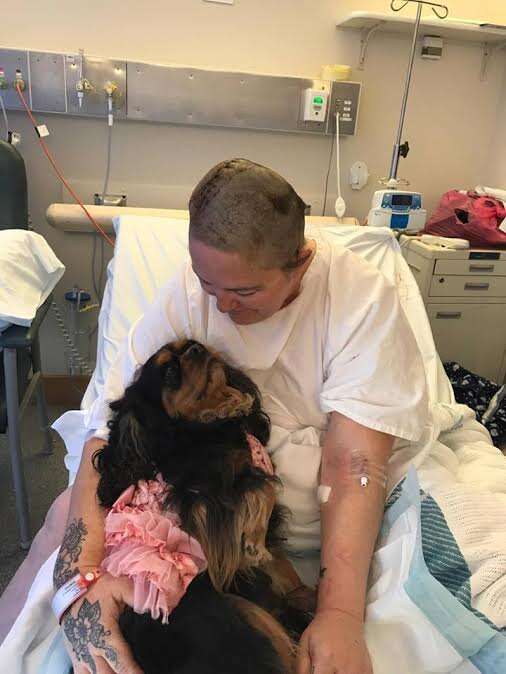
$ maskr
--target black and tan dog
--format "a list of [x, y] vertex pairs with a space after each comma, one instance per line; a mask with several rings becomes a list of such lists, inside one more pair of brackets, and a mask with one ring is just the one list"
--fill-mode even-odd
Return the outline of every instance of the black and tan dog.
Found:
[[248, 435], [267, 445], [270, 431], [269, 417], [262, 410], [258, 388], [245, 374], [227, 364], [219, 355], [190, 339], [166, 345], [147, 361], [121, 399], [111, 404], [110, 441], [93, 459], [100, 476], [98, 494], [101, 504], [109, 508], [124, 490], [141, 479], [151, 480], [160, 472], [170, 488], [166, 506], [179, 514], [182, 529], [199, 541], [207, 559], [207, 571], [196, 577], [166, 624], [153, 620], [149, 614], [139, 615], [127, 609], [119, 623], [145, 674], [244, 674], [277, 674], [294, 671], [295, 644], [311, 618], [314, 596], [300, 581], [282, 553], [282, 529], [284, 514], [276, 502], [277, 479], [253, 463]]

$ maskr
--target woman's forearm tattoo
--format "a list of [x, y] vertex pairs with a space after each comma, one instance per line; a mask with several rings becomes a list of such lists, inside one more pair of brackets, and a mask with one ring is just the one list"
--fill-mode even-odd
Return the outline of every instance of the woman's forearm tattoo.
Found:
[[88, 531], [84, 523], [82, 518], [71, 520], [67, 527], [58, 555], [55, 566], [53, 576], [53, 581], [56, 588], [60, 587], [73, 577], [79, 570], [77, 564], [82, 551], [82, 546]]
[[103, 652], [95, 654], [102, 656], [113, 666], [117, 665], [118, 657], [115, 649], [108, 645], [106, 639], [112, 633], [100, 623], [101, 611], [99, 600], [91, 604], [85, 597], [75, 618], [69, 611], [63, 619], [63, 626], [64, 632], [73, 649], [76, 658], [87, 665], [93, 674], [97, 672], [94, 656], [90, 652], [90, 647]]
[[[85, 597], [77, 611], [77, 616], [72, 615], [72, 609], [63, 616], [62, 627], [77, 660], [85, 663], [93, 674], [97, 673], [97, 667], [94, 656], [99, 655], [105, 658], [113, 666], [117, 665], [118, 657], [114, 648], [107, 644], [107, 638], [111, 633], [101, 622], [101, 609], [99, 601], [92, 603]], [[82, 518], [71, 520], [67, 528], [59, 552], [55, 566], [53, 577], [55, 587], [59, 588], [79, 572], [78, 564], [82, 549], [88, 530]], [[93, 647], [94, 655], [89, 651]]]

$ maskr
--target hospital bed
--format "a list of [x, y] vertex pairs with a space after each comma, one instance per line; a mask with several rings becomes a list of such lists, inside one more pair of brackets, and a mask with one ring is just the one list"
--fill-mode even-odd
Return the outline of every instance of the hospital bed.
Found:
[[[425, 362], [433, 422], [413, 451], [413, 469], [390, 495], [385, 520], [373, 561], [367, 603], [366, 637], [376, 674], [419, 674], [433, 672], [504, 674], [506, 670], [506, 640], [502, 631], [506, 626], [506, 462], [469, 409], [456, 403], [436, 350], [419, 290], [389, 230], [342, 226], [328, 228], [337, 241], [375, 265], [398, 287], [400, 300], [414, 332]], [[186, 218], [147, 218], [127, 216], [114, 219], [117, 236], [115, 255], [108, 268], [108, 279], [100, 315], [96, 369], [82, 402], [82, 410], [65, 413], [53, 426], [65, 439], [68, 452], [66, 462], [72, 483], [77, 470], [84, 438], [83, 417], [101, 390], [107, 370], [133, 322], [143, 313], [186, 251], [188, 223]], [[25, 607], [0, 650], [0, 661], [8, 663], [12, 674], [63, 674], [64, 655], [49, 605], [52, 589], [51, 577], [56, 551], [38, 573]], [[318, 559], [297, 559], [302, 573], [307, 577], [318, 565]]]

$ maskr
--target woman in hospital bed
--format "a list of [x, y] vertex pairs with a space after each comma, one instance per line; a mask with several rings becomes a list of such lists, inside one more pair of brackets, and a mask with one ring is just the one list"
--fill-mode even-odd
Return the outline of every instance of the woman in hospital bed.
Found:
[[[131, 328], [128, 340], [109, 372], [102, 394], [87, 412], [88, 437], [71, 497], [66, 537], [57, 562], [56, 585], [60, 584], [61, 569], [82, 571], [99, 566], [103, 555], [103, 515], [95, 499], [97, 477], [90, 460], [107, 436], [108, 402], [119, 397], [139, 366], [165, 342], [190, 336], [217, 350], [256, 381], [273, 424], [269, 449], [284, 487], [280, 500], [292, 510], [289, 543], [294, 560], [302, 562], [320, 555], [319, 591], [317, 615], [301, 640], [299, 674], [371, 674], [372, 668], [364, 636], [364, 622], [367, 580], [388, 490], [405, 475], [416, 443], [429, 424], [425, 372], [418, 346], [399, 302], [396, 288], [372, 265], [335, 243], [321, 228], [304, 232], [304, 203], [284, 179], [267, 168], [242, 159], [223, 162], [211, 170], [195, 188], [190, 201], [189, 260], [175, 271], [147, 312]], [[124, 602], [132, 602], [124, 583], [105, 575], [89, 589], [86, 598], [99, 606], [94, 624], [90, 624], [85, 659], [94, 661], [97, 672], [139, 672], [118, 630], [117, 615]], [[83, 645], [67, 643], [76, 674], [91, 671], [83, 662]], [[92, 631], [98, 629], [109, 637], [93, 645]], [[76, 617], [83, 597], [69, 611]]]

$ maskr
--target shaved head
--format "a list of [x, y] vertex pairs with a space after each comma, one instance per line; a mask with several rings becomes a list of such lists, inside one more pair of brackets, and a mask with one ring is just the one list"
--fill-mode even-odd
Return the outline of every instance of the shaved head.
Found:
[[190, 237], [221, 251], [238, 253], [251, 263], [266, 269], [288, 269], [296, 267], [299, 262], [299, 254], [304, 245], [305, 204], [292, 187], [283, 177], [268, 168], [245, 159], [233, 159], [222, 162], [211, 169], [202, 179], [192, 193], [189, 204], [190, 218]]

